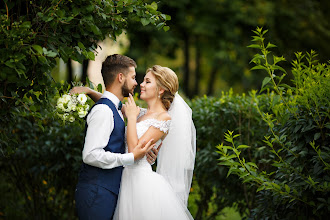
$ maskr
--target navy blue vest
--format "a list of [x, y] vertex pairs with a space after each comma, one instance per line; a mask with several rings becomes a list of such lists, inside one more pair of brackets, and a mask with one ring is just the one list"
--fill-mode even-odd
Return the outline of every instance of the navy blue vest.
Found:
[[[80, 171], [78, 183], [85, 183], [98, 185], [107, 189], [111, 191], [116, 194], [120, 193], [119, 192], [120, 184], [122, 173], [123, 168], [122, 166], [109, 169], [104, 169], [96, 167], [83, 163]], [[96, 102], [91, 109], [98, 104], [106, 104], [112, 110], [114, 119], [114, 128], [110, 136], [109, 141], [107, 145], [103, 150], [108, 151], [115, 153], [125, 153], [124, 134], [125, 136], [125, 124], [118, 112], [115, 105], [109, 99], [105, 98], [101, 98], [98, 102]], [[86, 132], [87, 130], [87, 122], [86, 124]]]

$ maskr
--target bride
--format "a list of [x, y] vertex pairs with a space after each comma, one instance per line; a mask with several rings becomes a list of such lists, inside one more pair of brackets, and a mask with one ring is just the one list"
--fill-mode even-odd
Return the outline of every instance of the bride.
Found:
[[[123, 108], [123, 113], [127, 116], [126, 139], [126, 152], [131, 152], [140, 141], [153, 139], [157, 147], [162, 143], [158, 157], [157, 168], [157, 172], [153, 172], [151, 166], [145, 157], [136, 162], [132, 165], [124, 167], [117, 206], [114, 216], [114, 220], [124, 220], [133, 219], [137, 220], [172, 219], [193, 219], [187, 208], [187, 202], [191, 185], [195, 157], [196, 145], [196, 133], [192, 118], [191, 110], [177, 92], [179, 85], [177, 76], [171, 69], [157, 65], [147, 70], [143, 82], [140, 84], [141, 90], [140, 98], [148, 104], [148, 109], [140, 109], [135, 103], [131, 94]], [[99, 96], [95, 91], [88, 90], [87, 94], [94, 99]]]

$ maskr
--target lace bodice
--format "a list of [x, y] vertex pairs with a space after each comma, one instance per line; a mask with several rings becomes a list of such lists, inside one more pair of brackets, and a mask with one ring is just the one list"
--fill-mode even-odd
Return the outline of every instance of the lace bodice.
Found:
[[[152, 126], [159, 129], [161, 131], [165, 133], [167, 133], [170, 127], [171, 121], [172, 120], [161, 121], [154, 118], [150, 118], [145, 120], [139, 122], [138, 121], [136, 125], [137, 133], [137, 137], [140, 139], [149, 128], [151, 126]], [[150, 165], [147, 161], [146, 156], [137, 161], [135, 161], [134, 165], [128, 166], [131, 167], [135, 166], [133, 167], [145, 165], [151, 166]], [[127, 139], [127, 126], [125, 129], [125, 147], [126, 153], [128, 152]], [[155, 148], [159, 146], [161, 142], [161, 140], [158, 140], [156, 143]]]

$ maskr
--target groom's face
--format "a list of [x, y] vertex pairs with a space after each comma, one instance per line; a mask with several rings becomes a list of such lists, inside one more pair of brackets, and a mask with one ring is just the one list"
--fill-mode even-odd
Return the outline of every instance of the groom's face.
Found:
[[130, 93], [131, 94], [134, 95], [134, 90], [137, 85], [136, 78], [135, 80], [136, 76], [135, 68], [132, 66], [128, 68], [130, 69], [129, 70], [125, 78], [124, 85], [123, 83], [122, 89], [122, 93], [124, 97], [128, 97]]

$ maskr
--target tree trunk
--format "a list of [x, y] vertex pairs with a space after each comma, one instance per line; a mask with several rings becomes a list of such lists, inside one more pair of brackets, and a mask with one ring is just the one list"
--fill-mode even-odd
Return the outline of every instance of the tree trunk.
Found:
[[218, 61], [219, 63], [219, 60], [215, 60], [217, 61], [213, 62], [213, 66], [211, 71], [209, 81], [207, 85], [208, 85], [207, 95], [209, 96], [213, 94], [214, 92], [214, 88], [216, 80], [216, 74], [219, 68]]
[[201, 74], [200, 70], [201, 64], [201, 49], [199, 45], [199, 41], [197, 36], [196, 43], [196, 62], [195, 77], [194, 88], [192, 96], [194, 96], [198, 95], [199, 91], [199, 89]]
[[185, 94], [189, 97], [190, 97], [189, 83], [190, 79], [190, 73], [189, 62], [190, 58], [189, 47], [189, 35], [185, 32], [183, 33], [184, 43], [184, 59], [185, 59], [184, 63], [184, 67], [183, 84], [183, 90]]
[[69, 58], [67, 64], [68, 74], [67, 81], [70, 85], [73, 80], [73, 75], [72, 60], [70, 59]]
[[83, 63], [82, 74], [81, 81], [84, 85], [86, 84], [87, 70], [88, 68], [89, 60], [84, 60]]

